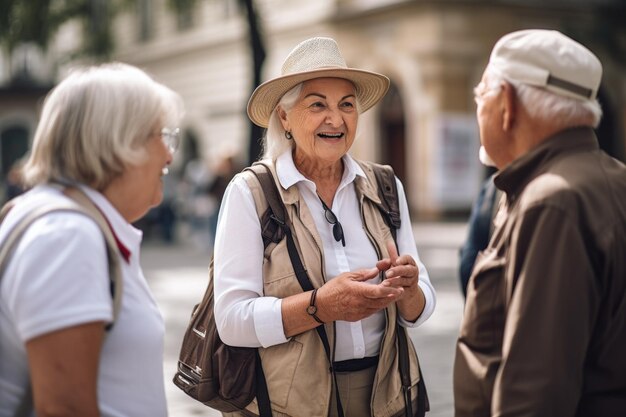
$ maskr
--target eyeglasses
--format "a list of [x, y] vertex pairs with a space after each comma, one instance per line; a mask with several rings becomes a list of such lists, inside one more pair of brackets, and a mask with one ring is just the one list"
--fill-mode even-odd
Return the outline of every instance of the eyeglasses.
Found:
[[345, 239], [342, 227], [334, 213], [331, 210], [325, 203], [319, 195], [318, 196], [324, 209], [324, 215], [327, 222], [333, 225], [333, 236], [336, 241], [341, 243], [345, 248]]
[[180, 128], [171, 129], [167, 128], [163, 128], [160, 134], [163, 141], [170, 153], [174, 154], [178, 149], [180, 145]]

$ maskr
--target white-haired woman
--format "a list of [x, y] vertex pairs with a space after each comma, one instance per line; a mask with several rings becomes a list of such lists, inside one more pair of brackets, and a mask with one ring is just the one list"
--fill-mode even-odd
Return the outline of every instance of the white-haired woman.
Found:
[[99, 210], [110, 225], [118, 245], [122, 279], [121, 307], [110, 331], [104, 329], [114, 318], [105, 243], [101, 230], [90, 217], [72, 212], [53, 212], [35, 221], [20, 239], [0, 281], [0, 416], [13, 416], [19, 407], [25, 415], [122, 416], [163, 416], [167, 414], [162, 371], [164, 323], [139, 266], [141, 233], [131, 225], [162, 200], [161, 176], [166, 172], [178, 143], [176, 126], [182, 114], [182, 103], [179, 96], [135, 67], [117, 63], [75, 70], [49, 93], [45, 101], [30, 156], [23, 170], [24, 179], [31, 188], [9, 212], [0, 229], [0, 243], [23, 217], [39, 206], [66, 201], [63, 184], [79, 188]]
[[[347, 67], [334, 40], [327, 38], [314, 38], [303, 42], [292, 51], [283, 65], [283, 75], [259, 86], [249, 101], [248, 114], [254, 123], [269, 128], [265, 140], [265, 160], [275, 179], [309, 278], [316, 290], [304, 292], [294, 274], [284, 241], [264, 248], [256, 205], [261, 199], [259, 186], [250, 172], [245, 171], [234, 178], [227, 190], [221, 207], [215, 250], [215, 312], [218, 331], [226, 344], [259, 348], [274, 415], [335, 416], [383, 416], [405, 415], [407, 406], [400, 382], [395, 326], [415, 327], [424, 322], [434, 311], [435, 294], [425, 269], [419, 260], [402, 185], [396, 180], [401, 209], [402, 224], [397, 235], [400, 257], [396, 252], [391, 233], [374, 201], [378, 199], [376, 181], [348, 153], [355, 139], [359, 115], [377, 103], [387, 91], [389, 80], [383, 75]], [[329, 361], [315, 329], [323, 323], [330, 341], [332, 362], [342, 407], [338, 406]], [[415, 352], [410, 342], [412, 401], [416, 403], [419, 376]], [[253, 402], [245, 412], [257, 413]]]

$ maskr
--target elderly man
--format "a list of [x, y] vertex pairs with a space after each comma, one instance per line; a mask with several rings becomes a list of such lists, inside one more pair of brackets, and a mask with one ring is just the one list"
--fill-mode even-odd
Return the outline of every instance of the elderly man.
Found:
[[602, 75], [602, 64], [587, 48], [556, 31], [526, 30], [505, 35], [495, 46], [481, 82], [475, 90], [482, 148], [481, 160], [495, 165], [499, 170], [494, 182], [506, 195], [496, 219], [496, 228], [488, 248], [478, 257], [470, 279], [463, 322], [457, 345], [454, 373], [455, 416], [544, 416], [549, 417], [626, 416], [626, 167], [600, 150], [593, 129], [599, 123], [601, 112], [596, 96]]

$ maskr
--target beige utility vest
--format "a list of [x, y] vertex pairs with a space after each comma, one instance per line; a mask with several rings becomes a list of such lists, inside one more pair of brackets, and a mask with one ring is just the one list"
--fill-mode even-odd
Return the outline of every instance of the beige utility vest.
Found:
[[[296, 336], [282, 344], [259, 349], [265, 375], [274, 416], [296, 416], [327, 417], [332, 391], [328, 359], [317, 331], [313, 329]], [[397, 310], [393, 303], [386, 310], [386, 327], [380, 349], [380, 356], [372, 392], [371, 407], [374, 417], [387, 417], [403, 415], [405, 406], [399, 370], [396, 330]], [[274, 164], [263, 161], [271, 170], [286, 209], [286, 215], [291, 223], [291, 229], [304, 266], [314, 287], [319, 289], [329, 277], [324, 276], [324, 257], [323, 246], [309, 209], [295, 185], [285, 191], [278, 182]], [[369, 163], [359, 162], [368, 177], [356, 176], [355, 186], [360, 206], [363, 225], [380, 259], [388, 256], [385, 242], [393, 237], [376, 204], [380, 204], [374, 174]], [[263, 269], [264, 295], [282, 298], [303, 292], [293, 270], [286, 245], [286, 239], [282, 239], [278, 244], [272, 243], [266, 248]], [[265, 213], [268, 205], [258, 181], [252, 172], [244, 172], [245, 178], [254, 198], [259, 218]], [[417, 358], [413, 344], [409, 343], [410, 366], [413, 397], [413, 410], [417, 409], [417, 384], [419, 377]], [[334, 358], [335, 323], [326, 323], [326, 330], [331, 348], [331, 354]], [[256, 399], [247, 408], [258, 415]]]

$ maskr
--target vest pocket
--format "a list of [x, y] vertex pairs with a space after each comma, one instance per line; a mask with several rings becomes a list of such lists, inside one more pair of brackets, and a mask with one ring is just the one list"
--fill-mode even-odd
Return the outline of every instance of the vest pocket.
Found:
[[271, 402], [282, 408], [286, 408], [291, 387], [293, 386], [293, 382], [297, 367], [300, 361], [303, 345], [293, 338], [288, 342], [265, 349], [260, 349], [260, 355], [263, 363], [271, 364], [271, 366], [264, 367], [264, 371], [268, 385], [269, 396]]
[[276, 297], [281, 299], [295, 294], [302, 293], [302, 288], [297, 280], [292, 270], [285, 275], [276, 278], [272, 280], [266, 280], [264, 283], [264, 295]]

